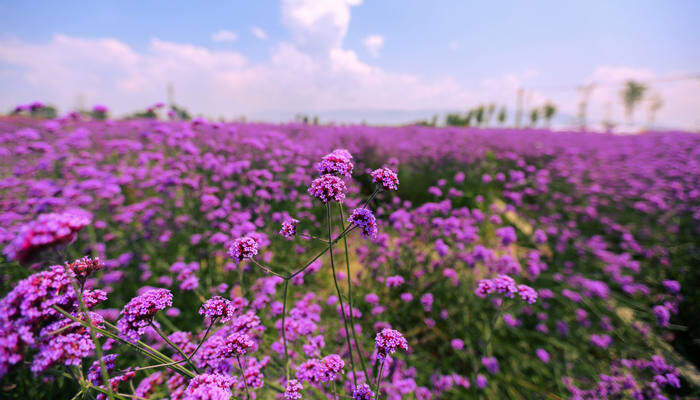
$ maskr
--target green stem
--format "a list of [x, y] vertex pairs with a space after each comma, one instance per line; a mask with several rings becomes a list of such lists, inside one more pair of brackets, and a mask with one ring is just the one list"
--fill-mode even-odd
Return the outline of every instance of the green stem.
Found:
[[247, 399], [250, 399], [250, 395], [245, 374], [245, 370], [244, 370], [239, 356], [235, 356], [238, 363], [239, 367], [241, 371], [242, 380], [243, 380]]
[[[345, 309], [343, 305], [342, 295], [337, 280], [334, 262], [333, 250], [332, 245], [329, 246], [329, 250], [333, 279], [337, 294], [340, 306], [342, 318], [346, 334], [346, 338], [353, 376], [353, 383], [355, 388], [357, 387], [356, 376], [350, 334], [348, 327], [347, 319], [345, 315]], [[328, 225], [328, 234], [329, 242], [331, 242], [332, 233], [332, 229], [331, 206], [329, 202], [326, 205]], [[352, 308], [348, 312], [353, 313]]]
[[193, 358], [196, 354], [202, 345], [206, 340], [209, 333], [211, 329], [217, 321], [218, 321], [219, 317], [216, 317], [210, 324], [205, 333], [205, 334], [201, 340], [198, 345], [192, 353], [188, 358], [188, 360]]
[[151, 326], [163, 339], [166, 343], [174, 349], [182, 356], [184, 360], [187, 360], [187, 364], [198, 374], [200, 374], [198, 370], [184, 351], [180, 347], [176, 345], [159, 329], [155, 323], [151, 322]]
[[66, 273], [69, 277], [74, 291], [78, 299], [80, 312], [84, 313], [91, 339], [95, 348], [95, 352], [97, 356], [103, 381], [108, 391], [107, 395], [110, 400], [114, 400], [114, 394], [109, 383], [110, 381], [108, 371], [103, 359], [104, 354], [103, 353], [102, 347], [98, 339], [88, 311], [83, 300], [82, 291], [79, 287], [78, 283], [73, 276], [71, 271], [66, 270]]
[[376, 382], [376, 396], [377, 400], [381, 398], [380, 386], [382, 378], [382, 374], [384, 365], [384, 360], [381, 361], [379, 369]]
[[287, 299], [289, 279], [285, 279], [284, 283], [283, 300], [282, 330], [282, 334], [284, 350], [285, 360], [285, 372], [287, 381], [289, 381], [289, 358], [287, 345], [286, 334], [286, 328], [285, 323], [286, 315]]
[[[350, 322], [352, 335], [358, 355], [362, 369], [366, 380], [369, 376], [364, 359], [357, 336], [356, 337], [354, 316], [352, 312], [353, 303], [352, 290], [352, 281], [350, 267], [348, 246], [347, 243], [347, 237], [343, 237], [344, 246], [346, 263], [346, 268], [348, 283], [348, 302], [350, 310]], [[345, 230], [345, 222], [343, 210], [343, 205], [339, 202], [339, 211], [342, 229]]]
[[[107, 330], [98, 327], [94, 327], [96, 332], [113, 339], [123, 344], [131, 347], [151, 358], [161, 363], [174, 363], [174, 360], [164, 355], [151, 347], [140, 341], [137, 341], [137, 344], [132, 343]], [[86, 322], [75, 317], [58, 306], [54, 305], [52, 308], [73, 321], [87, 327], [87, 323]], [[173, 370], [188, 378], [192, 378], [196, 375], [185, 368], [178, 365], [174, 365]], [[105, 321], [104, 324], [112, 329], [116, 329], [115, 326]]]

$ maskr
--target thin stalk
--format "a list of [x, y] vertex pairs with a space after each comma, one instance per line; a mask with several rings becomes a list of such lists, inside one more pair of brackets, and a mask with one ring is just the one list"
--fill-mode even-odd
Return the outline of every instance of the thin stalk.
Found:
[[[363, 372], [366, 380], [369, 376], [362, 353], [359, 342], [356, 337], [354, 316], [352, 312], [353, 303], [352, 290], [352, 281], [349, 260], [349, 254], [347, 242], [347, 237], [343, 237], [346, 264], [346, 268], [348, 283], [348, 302], [350, 310], [350, 323], [352, 335]], [[339, 202], [339, 211], [342, 230], [345, 231], [345, 222], [343, 210], [343, 205]]]
[[209, 333], [214, 324], [218, 321], [219, 317], [216, 317], [210, 324], [205, 333], [205, 334], [195, 349], [192, 353], [188, 358], [188, 360], [193, 358], [196, 354], [202, 345], [206, 340]]
[[110, 400], [114, 400], [114, 394], [109, 384], [110, 380], [106, 365], [105, 364], [103, 358], [104, 354], [103, 353], [102, 347], [98, 339], [91, 319], [82, 297], [82, 291], [79, 287], [78, 283], [73, 276], [71, 271], [66, 271], [66, 275], [69, 276], [73, 289], [78, 299], [80, 312], [84, 313], [91, 339], [95, 348], [95, 352], [97, 356], [103, 381], [107, 389], [107, 395]]
[[183, 359], [187, 360], [188, 365], [199, 375], [199, 372], [195, 365], [192, 362], [184, 351], [180, 347], [176, 345], [157, 327], [155, 323], [151, 322], [151, 327], [162, 337], [165, 342], [179, 353], [183, 358]]
[[[346, 338], [353, 376], [353, 382], [355, 389], [357, 385], [355, 369], [350, 334], [348, 327], [347, 319], [345, 315], [345, 309], [343, 305], [342, 294], [339, 287], [336, 276], [336, 272], [334, 262], [333, 250], [332, 245], [329, 248], [330, 259], [334, 284], [336, 289], [340, 306], [342, 318], [346, 334]], [[329, 242], [331, 241], [332, 233], [332, 229], [331, 206], [329, 202], [326, 205], [328, 225], [328, 234]], [[348, 312], [353, 313], [352, 308]]]
[[333, 244], [337, 243], [340, 239], [344, 237], [352, 231], [355, 227], [354, 226], [350, 227], [347, 228], [333, 240], [322, 250], [313, 258], [302, 267], [295, 272], [289, 275], [288, 278], [292, 278], [303, 272], [305, 270], [315, 261], [326, 253], [330, 249]]
[[287, 345], [286, 334], [286, 328], [285, 323], [286, 315], [287, 299], [289, 279], [285, 279], [284, 283], [283, 298], [283, 303], [282, 326], [282, 334], [284, 350], [285, 360], [285, 373], [287, 381], [289, 381], [289, 358]]
[[143, 367], [139, 367], [131, 369], [133, 371], [138, 371], [156, 368], [165, 367], [182, 363], [188, 361], [183, 359], [183, 360], [174, 361], [169, 363], [165, 363], [147, 366]]
[[263, 270], [268, 273], [270, 273], [283, 279], [287, 279], [287, 277], [281, 274], [276, 272], [265, 266], [261, 264], [257, 261], [251, 257], [250, 261]]
[[[175, 361], [168, 357], [142, 342], [137, 340], [137, 344], [132, 343], [107, 330], [95, 327], [96, 332], [113, 339], [125, 345], [132, 347], [142, 353], [153, 359], [162, 363], [171, 363]], [[86, 322], [75, 317], [58, 306], [54, 305], [52, 308], [73, 321], [87, 327], [87, 323]], [[196, 375], [185, 368], [175, 364], [175, 368], [170, 368], [188, 378], [192, 378]], [[104, 324], [112, 329], [116, 329], [115, 326], [105, 321]], [[147, 348], [150, 351], [146, 351]]]
[[371, 195], [359, 208], [363, 208], [368, 206], [369, 204], [380, 190], [380, 187], [377, 187], [373, 193]]
[[241, 371], [241, 375], [243, 380], [247, 399], [250, 399], [249, 388], [248, 390], [247, 380], [245, 374], [245, 370], [243, 369], [241, 361], [239, 356], [235, 356], [238, 363], [239, 367]]
[[382, 374], [384, 365], [384, 360], [381, 361], [379, 369], [376, 382], [376, 391], [375, 391], [377, 399], [378, 400], [381, 398], [380, 386], [382, 378]]

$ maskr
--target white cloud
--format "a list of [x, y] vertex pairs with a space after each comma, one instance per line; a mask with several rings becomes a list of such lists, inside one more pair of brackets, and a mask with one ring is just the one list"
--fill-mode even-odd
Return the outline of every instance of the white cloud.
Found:
[[285, 25], [290, 29], [296, 43], [308, 52], [327, 54], [330, 49], [340, 47], [348, 29], [351, 15], [350, 8], [361, 4], [363, 0], [282, 0], [282, 18]]
[[215, 42], [227, 42], [232, 43], [236, 41], [238, 37], [236, 33], [227, 30], [221, 29], [211, 35], [211, 40]]
[[251, 28], [251, 33], [257, 38], [261, 40], [266, 40], [268, 37], [267, 33], [262, 29], [256, 26], [252, 27]]
[[380, 35], [372, 34], [374, 35], [369, 35], [364, 38], [362, 43], [369, 52], [374, 58], [379, 57], [381, 49], [383, 48], [384, 42], [384, 37]]
[[[489, 78], [470, 88], [448, 76], [429, 78], [384, 70], [362, 60], [354, 50], [342, 47], [349, 26], [351, 7], [360, 4], [361, 0], [282, 0], [282, 18], [292, 35], [290, 40], [272, 44], [268, 60], [252, 63], [241, 53], [230, 50], [215, 50], [191, 44], [152, 39], [144, 50], [137, 50], [116, 39], [88, 39], [57, 34], [47, 43], [37, 44], [9, 38], [0, 38], [0, 110], [7, 110], [19, 103], [39, 100], [54, 104], [66, 111], [75, 106], [77, 97], [84, 98], [86, 104], [105, 103], [118, 115], [164, 100], [166, 88], [170, 82], [175, 86], [175, 100], [195, 113], [215, 117], [236, 117], [243, 115], [256, 119], [287, 120], [298, 112], [330, 114], [343, 109], [348, 119], [360, 120], [369, 113], [393, 110], [430, 114], [459, 110], [486, 103], [504, 104], [512, 114], [518, 87], [529, 88], [538, 71], [523, 71]], [[699, 128], [700, 91], [696, 81], [654, 84], [651, 91], [660, 95], [666, 105], [658, 112], [657, 121], [667, 126]], [[560, 114], [575, 115], [579, 98], [575, 91], [527, 90], [526, 107], [535, 107], [549, 99], [559, 106]], [[599, 88], [592, 94], [590, 104], [590, 120], [600, 120], [607, 109], [613, 109], [619, 121], [622, 111], [618, 88]], [[629, 78], [653, 80], [663, 76], [653, 71], [626, 67], [600, 67], [591, 74], [590, 81], [623, 81]], [[384, 40], [373, 39], [367, 48], [379, 54]], [[229, 41], [235, 36], [232, 32], [220, 31], [214, 35]], [[642, 105], [637, 113], [639, 120], [647, 107]]]

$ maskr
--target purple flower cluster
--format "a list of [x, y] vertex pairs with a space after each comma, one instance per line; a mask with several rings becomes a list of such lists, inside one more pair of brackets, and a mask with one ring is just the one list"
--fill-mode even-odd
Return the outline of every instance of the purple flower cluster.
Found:
[[233, 377], [220, 374], [200, 374], [191, 379], [183, 394], [183, 400], [229, 400], [232, 395], [231, 387], [237, 382]]
[[405, 351], [408, 351], [408, 343], [401, 333], [396, 330], [385, 328], [376, 335], [375, 342], [375, 349], [379, 360], [384, 360], [398, 349]]
[[245, 333], [239, 332], [234, 332], [223, 340], [218, 350], [219, 350], [218, 357], [221, 358], [228, 358], [237, 357], [245, 354], [255, 346], [255, 342]]
[[347, 177], [351, 177], [354, 167], [350, 153], [346, 150], [338, 149], [323, 157], [321, 161], [316, 167], [320, 174], [333, 174]]
[[172, 306], [173, 295], [168, 289], [151, 289], [134, 298], [128, 303], [124, 307], [121, 313], [121, 319], [117, 322], [117, 327], [120, 333], [123, 338], [132, 342], [137, 342], [152, 322], [156, 312], [160, 311]]
[[364, 208], [355, 208], [348, 219], [348, 222], [352, 223], [352, 224], [361, 228], [361, 233], [364, 237], [372, 239], [376, 238], [377, 233], [378, 229], [377, 228], [376, 219], [370, 209]]
[[254, 237], [250, 236], [246, 236], [244, 237], [238, 238], [229, 244], [227, 248], [227, 253], [238, 265], [242, 260], [251, 258], [258, 254], [259, 248], [260, 246], [258, 242]]
[[203, 315], [211, 321], [221, 318], [221, 322], [227, 322], [232, 319], [236, 310], [235, 307], [231, 301], [220, 296], [214, 296], [202, 305], [199, 310], [199, 314]]
[[326, 174], [319, 177], [314, 180], [308, 190], [309, 194], [325, 204], [333, 200], [341, 203], [345, 198], [345, 193], [347, 190], [345, 183], [342, 179], [334, 175]]
[[357, 386], [353, 391], [352, 396], [353, 400], [375, 400], [375, 393], [371, 389], [369, 385], [362, 383]]
[[336, 354], [331, 354], [321, 359], [309, 359], [297, 367], [296, 378], [301, 381], [306, 381], [311, 383], [328, 382], [336, 380], [338, 376], [342, 371], [344, 367], [344, 362], [340, 356]]
[[484, 297], [490, 294], [495, 293], [503, 294], [506, 298], [513, 298], [517, 293], [525, 301], [529, 304], [535, 303], [538, 297], [537, 291], [530, 287], [523, 284], [517, 285], [514, 279], [504, 274], [499, 274], [496, 278], [480, 280], [477, 284], [477, 288], [475, 292], [479, 297]]
[[290, 379], [285, 386], [285, 391], [283, 396], [285, 400], [300, 400], [302, 397], [301, 390], [303, 390], [302, 384], [296, 379]]
[[396, 173], [388, 168], [380, 168], [382, 169], [377, 169], [371, 172], [372, 182], [378, 184], [385, 190], [398, 190], [399, 181]]
[[91, 216], [87, 213], [81, 210], [62, 213], [41, 214], [34, 220], [20, 227], [13, 241], [2, 251], [8, 258], [23, 263], [27, 262], [34, 258], [39, 252], [49, 247], [69, 243], [76, 239], [77, 233], [91, 222]]
[[91, 258], [86, 256], [71, 263], [67, 263], [66, 266], [75, 275], [78, 280], [83, 281], [89, 276], [103, 268], [103, 264], [99, 258]]
[[292, 218], [293, 219], [286, 220], [282, 223], [282, 227], [279, 233], [286, 239], [291, 239], [295, 237], [297, 232], [297, 227], [299, 220]]
[[[6, 374], [11, 367], [24, 359], [24, 351], [28, 348], [40, 348], [32, 369], [37, 373], [58, 362], [76, 365], [84, 355], [88, 355], [93, 349], [88, 333], [55, 311], [52, 307], [57, 306], [70, 313], [75, 313], [78, 309], [78, 301], [65, 267], [56, 265], [47, 270], [32, 275], [16, 284], [12, 290], [0, 301], [0, 376]], [[106, 292], [99, 290], [84, 290], [83, 295], [84, 303], [89, 309], [106, 300]], [[45, 336], [50, 332], [62, 328], [62, 335]], [[91, 316], [93, 324], [98, 323], [102, 318], [95, 314]]]

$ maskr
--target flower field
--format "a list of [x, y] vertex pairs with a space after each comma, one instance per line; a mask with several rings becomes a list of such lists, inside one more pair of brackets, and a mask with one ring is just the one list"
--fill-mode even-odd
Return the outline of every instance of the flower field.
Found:
[[630, 136], [574, 132], [408, 127], [277, 125], [194, 121], [41, 119], [15, 117], [0, 119], [0, 380], [0, 398], [17, 399], [494, 399], [686, 399], [699, 395], [700, 327], [697, 316], [700, 255], [700, 136], [686, 132], [655, 132]]

